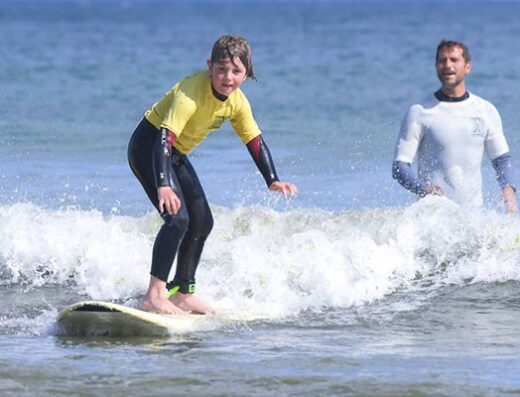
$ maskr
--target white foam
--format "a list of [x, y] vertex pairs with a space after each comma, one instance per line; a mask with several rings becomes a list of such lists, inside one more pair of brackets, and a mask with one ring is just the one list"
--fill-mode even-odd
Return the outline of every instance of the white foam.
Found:
[[15, 283], [24, 282], [36, 286], [51, 283], [64, 284], [72, 279], [79, 293], [100, 299], [112, 299], [128, 297], [140, 292], [146, 284], [146, 275], [149, 270], [149, 259], [152, 243], [151, 231], [154, 227], [152, 217], [138, 218], [116, 216], [104, 217], [99, 211], [82, 211], [73, 209], [60, 211], [43, 209], [33, 204], [17, 204], [0, 208], [0, 221], [3, 226], [0, 232], [0, 254], [4, 275], [2, 283]]
[[[519, 218], [484, 210], [467, 210], [443, 198], [426, 198], [405, 209], [371, 209], [333, 213], [318, 210], [302, 209], [280, 212], [259, 206], [230, 209], [214, 206], [215, 227], [207, 242], [197, 276], [198, 293], [230, 316], [243, 319], [280, 318], [304, 311], [318, 311], [325, 307], [350, 307], [384, 299], [396, 291], [406, 291], [410, 296], [421, 293], [427, 284], [430, 291], [446, 285], [461, 285], [478, 282], [501, 282], [520, 279], [518, 264], [520, 257]], [[162, 221], [153, 212], [143, 217], [105, 216], [97, 211], [43, 209], [33, 204], [16, 204], [0, 207], [0, 271], [3, 283], [25, 283], [30, 286], [54, 283], [71, 288], [91, 299], [121, 299], [134, 298], [144, 293], [147, 285], [153, 241]]]

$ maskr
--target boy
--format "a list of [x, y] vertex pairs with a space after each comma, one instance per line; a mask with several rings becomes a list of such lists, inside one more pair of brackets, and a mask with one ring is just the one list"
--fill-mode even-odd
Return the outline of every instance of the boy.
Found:
[[[213, 309], [194, 295], [195, 289], [195, 274], [205, 242], [213, 226], [213, 218], [204, 192], [187, 155], [204, 140], [210, 131], [219, 128], [228, 118], [237, 134], [248, 149], [265, 180], [269, 190], [293, 197], [298, 193], [295, 185], [279, 180], [268, 148], [254, 119], [248, 100], [239, 88], [248, 77], [254, 79], [251, 48], [245, 39], [236, 35], [227, 35], [219, 38], [213, 47], [211, 59], [207, 61], [208, 69], [193, 74], [180, 81], [146, 112], [144, 118], [136, 128], [129, 143], [128, 156], [130, 167], [164, 221], [154, 243], [149, 286], [142, 303], [143, 310], [166, 314], [181, 314], [185, 312], [212, 313]], [[177, 253], [178, 257], [175, 277], [167, 285], [167, 279]]]

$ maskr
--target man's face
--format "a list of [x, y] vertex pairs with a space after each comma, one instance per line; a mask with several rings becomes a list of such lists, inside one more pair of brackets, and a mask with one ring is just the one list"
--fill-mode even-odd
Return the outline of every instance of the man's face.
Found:
[[441, 82], [444, 89], [453, 90], [464, 83], [465, 76], [471, 71], [471, 62], [466, 62], [463, 56], [463, 50], [459, 47], [452, 47], [450, 48], [444, 48], [440, 50], [436, 62], [436, 68], [438, 77]]

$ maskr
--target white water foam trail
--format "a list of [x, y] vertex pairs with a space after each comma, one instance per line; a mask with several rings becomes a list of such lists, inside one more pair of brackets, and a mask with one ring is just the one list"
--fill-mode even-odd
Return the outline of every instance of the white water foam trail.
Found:
[[149, 272], [149, 257], [153, 241], [151, 236], [156, 227], [154, 218], [106, 217], [97, 211], [64, 210], [60, 211], [44, 209], [32, 204], [17, 204], [0, 208], [0, 221], [3, 226], [0, 232], [0, 252], [2, 283], [17, 283], [24, 282], [38, 287], [46, 283], [64, 284], [68, 281], [72, 281], [79, 292], [98, 299], [113, 299], [129, 297], [141, 292], [147, 283], [145, 275]]
[[[426, 198], [405, 209], [371, 209], [333, 213], [315, 209], [303, 209], [281, 212], [258, 206], [233, 209], [214, 207], [215, 227], [207, 242], [197, 275], [198, 294], [235, 318], [254, 319], [276, 319], [306, 311], [319, 311], [325, 307], [350, 307], [379, 301], [397, 291], [404, 291], [411, 295], [434, 291], [444, 286], [481, 282], [502, 282], [520, 279], [520, 221], [517, 216], [510, 216], [487, 210], [467, 210], [443, 198]], [[153, 240], [161, 222], [158, 216], [152, 213], [144, 217], [104, 216], [98, 211], [58, 210], [43, 209], [31, 203], [0, 207], [0, 274], [3, 285], [23, 283], [35, 287], [47, 284], [57, 284], [65, 288], [74, 288], [90, 299], [133, 299], [144, 293], [147, 285]]]

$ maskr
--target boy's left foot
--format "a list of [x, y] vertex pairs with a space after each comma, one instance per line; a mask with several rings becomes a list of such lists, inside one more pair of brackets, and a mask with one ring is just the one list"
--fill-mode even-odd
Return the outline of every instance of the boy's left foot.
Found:
[[216, 310], [198, 298], [193, 294], [184, 294], [179, 292], [174, 295], [169, 298], [169, 299], [174, 305], [183, 310], [197, 314], [216, 314]]

